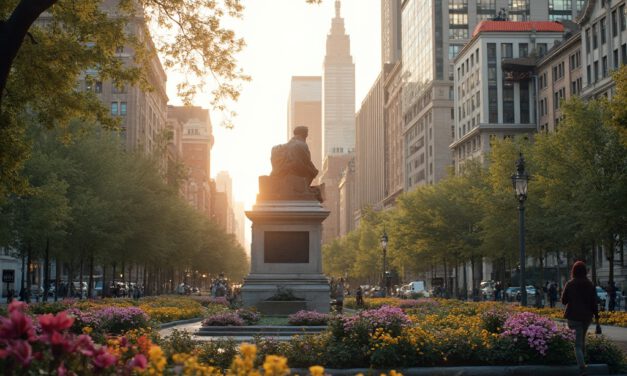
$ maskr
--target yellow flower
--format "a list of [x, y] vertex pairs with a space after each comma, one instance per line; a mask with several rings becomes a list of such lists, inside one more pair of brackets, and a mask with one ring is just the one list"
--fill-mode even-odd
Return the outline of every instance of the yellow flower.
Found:
[[82, 328], [82, 332], [85, 334], [90, 334], [93, 330], [94, 329], [88, 326], [86, 326]]
[[282, 376], [290, 374], [290, 370], [287, 366], [287, 359], [284, 357], [273, 355], [268, 355], [265, 359], [263, 366], [264, 372], [264, 376]]
[[320, 366], [311, 366], [310, 368], [309, 366], [310, 375], [313, 376], [323, 376], [324, 374], [324, 367]]

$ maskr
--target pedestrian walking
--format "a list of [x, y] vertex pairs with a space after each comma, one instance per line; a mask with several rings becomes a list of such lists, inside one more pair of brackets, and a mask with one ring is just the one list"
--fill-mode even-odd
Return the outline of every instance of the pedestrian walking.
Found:
[[609, 299], [608, 308], [609, 311], [615, 311], [616, 307], [616, 302], [617, 296], [616, 287], [614, 281], [610, 281], [608, 284], [608, 288], [607, 291]]
[[356, 304], [358, 308], [362, 308], [364, 304], [363, 297], [363, 290], [361, 286], [358, 286], [355, 294], [356, 296]]
[[555, 283], [551, 283], [548, 290], [550, 307], [553, 308], [555, 307], [557, 299], [558, 299], [558, 291], [557, 287]]
[[345, 291], [344, 286], [344, 282], [343, 278], [340, 278], [338, 282], [335, 290], [336, 294], [335, 298], [336, 302], [336, 310], [338, 314], [341, 314], [343, 310], [343, 302]]
[[575, 354], [580, 371], [580, 375], [587, 375], [585, 361], [585, 340], [586, 334], [594, 316], [598, 326], [599, 315], [595, 287], [587, 277], [587, 269], [585, 263], [581, 261], [577, 261], [573, 266], [571, 272], [571, 278], [567, 283], [564, 289], [561, 299], [562, 304], [566, 305], [564, 316], [568, 321], [569, 328], [575, 330], [576, 337], [575, 342]]

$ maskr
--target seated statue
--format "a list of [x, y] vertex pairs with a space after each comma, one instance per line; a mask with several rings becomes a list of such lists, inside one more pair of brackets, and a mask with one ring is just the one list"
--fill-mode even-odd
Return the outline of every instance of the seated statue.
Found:
[[264, 200], [317, 200], [322, 202], [322, 192], [320, 187], [311, 187], [311, 183], [318, 173], [318, 171], [311, 160], [311, 155], [306, 140], [308, 133], [308, 127], [300, 126], [294, 129], [292, 138], [288, 143], [275, 146], [272, 149], [271, 155], [272, 171], [269, 177], [265, 176], [260, 177], [260, 190], [259, 199]]
[[308, 127], [300, 126], [294, 129], [292, 138], [288, 143], [275, 146], [272, 148], [271, 157], [272, 169], [271, 176], [276, 177], [282, 177], [291, 175], [296, 176], [300, 176], [306, 178], [307, 185], [310, 185], [313, 180], [317, 175], [318, 171], [311, 160], [311, 155], [306, 140], [308, 133]]

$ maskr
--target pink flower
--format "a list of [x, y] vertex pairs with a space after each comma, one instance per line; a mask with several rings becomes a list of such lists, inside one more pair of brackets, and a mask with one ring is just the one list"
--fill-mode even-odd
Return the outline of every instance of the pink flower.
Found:
[[57, 372], [58, 376], [66, 376], [67, 374], [67, 370], [65, 367], [64, 362], [61, 362], [59, 366], [57, 368]]
[[146, 368], [148, 363], [146, 357], [142, 354], [138, 354], [130, 361], [129, 366], [131, 369], [136, 368], [138, 368], [142, 370]]
[[56, 315], [48, 314], [41, 315], [38, 317], [38, 321], [44, 333], [50, 333], [54, 331], [62, 331], [70, 328], [75, 320], [72, 317], [68, 316], [66, 312], [60, 312]]
[[32, 347], [28, 342], [21, 340], [15, 341], [10, 341], [6, 348], [6, 350], [12, 358], [16, 360], [21, 366], [26, 367], [30, 364], [33, 359]]
[[108, 352], [105, 347], [101, 347], [96, 350], [92, 359], [92, 363], [96, 369], [102, 370], [107, 368], [115, 364], [117, 360], [116, 356]]
[[33, 325], [32, 319], [22, 312], [23, 305], [17, 304], [17, 305], [12, 302], [9, 306], [9, 317], [0, 317], [0, 341], [4, 341], [12, 339], [20, 339], [32, 342], [36, 339], [35, 332]]

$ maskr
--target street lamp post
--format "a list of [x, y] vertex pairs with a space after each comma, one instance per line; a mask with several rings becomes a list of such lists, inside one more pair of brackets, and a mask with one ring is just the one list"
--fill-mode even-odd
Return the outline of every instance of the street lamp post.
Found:
[[516, 173], [511, 176], [513, 186], [516, 198], [518, 202], [519, 218], [519, 238], [520, 260], [520, 277], [521, 299], [521, 306], [527, 306], [527, 293], [525, 283], [525, 264], [526, 260], [525, 251], [525, 242], [524, 203], [527, 197], [527, 193], [529, 176], [525, 170], [525, 160], [521, 152], [519, 158], [516, 162]]
[[380, 239], [383, 253], [383, 272], [382, 276], [383, 294], [384, 298], [387, 294], [387, 283], [386, 278], [387, 262], [386, 257], [387, 251], [388, 237], [386, 232], [385, 229]]

